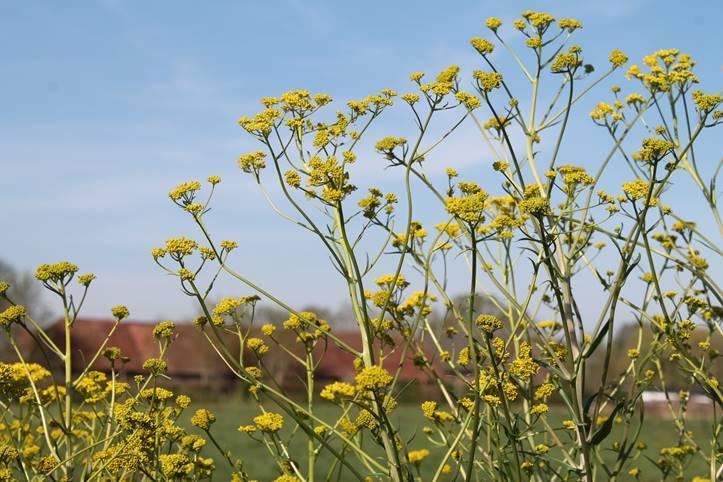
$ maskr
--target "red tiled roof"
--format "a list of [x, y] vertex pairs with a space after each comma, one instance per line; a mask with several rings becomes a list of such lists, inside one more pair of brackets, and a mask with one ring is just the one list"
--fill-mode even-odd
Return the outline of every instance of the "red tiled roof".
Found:
[[[189, 323], [177, 323], [174, 340], [167, 351], [168, 375], [172, 377], [226, 377], [232, 374], [210, 345], [199, 328]], [[143, 361], [159, 355], [159, 346], [152, 334], [153, 324], [128, 321], [122, 321], [110, 338], [108, 345], [119, 347], [123, 355], [130, 359], [124, 366], [127, 373], [143, 373]], [[114, 325], [112, 320], [82, 318], [76, 321], [72, 329], [73, 366], [76, 371], [83, 370]], [[354, 357], [330, 341], [327, 345], [319, 343], [315, 350], [315, 358], [320, 360], [316, 375], [321, 380], [352, 380], [355, 375], [353, 363]], [[279, 383], [295, 383], [296, 375], [302, 371], [296, 363], [290, 363], [290, 357], [284, 355], [266, 359], [265, 363], [277, 376]], [[420, 383], [428, 383], [432, 381], [429, 374], [413, 364], [413, 353], [407, 352], [400, 376], [400, 381], [407, 382], [415, 380]], [[383, 366], [393, 373], [399, 366], [402, 350], [401, 345], [403, 341], [400, 337], [396, 342], [397, 348], [392, 352], [389, 346], [384, 348], [389, 354]], [[348, 331], [334, 332], [337, 337], [355, 349], [361, 349], [361, 340], [358, 332]], [[294, 341], [294, 335], [280, 330], [275, 338], [293, 352], [301, 352], [301, 346]], [[64, 343], [64, 328], [62, 319], [49, 329], [48, 333], [61, 347]], [[233, 354], [238, 352], [238, 339], [227, 332], [221, 336]], [[109, 362], [100, 356], [94, 364], [93, 369], [110, 370]], [[444, 373], [439, 364], [433, 364], [434, 372]], [[247, 354], [245, 358], [253, 361], [253, 355]]]
[[[192, 324], [177, 324], [174, 342], [170, 344], [167, 352], [168, 372], [169, 376], [206, 376], [212, 374], [227, 374], [227, 368], [212, 349], [200, 330]], [[124, 368], [129, 373], [143, 373], [142, 365], [148, 358], [159, 357], [159, 346], [152, 334], [154, 324], [122, 321], [109, 340], [107, 346], [115, 346], [121, 349], [121, 353], [129, 359]], [[83, 370], [112, 329], [114, 322], [110, 320], [77, 319], [71, 331], [73, 350], [72, 363], [75, 370]], [[64, 329], [62, 321], [52, 327], [51, 337], [59, 343], [64, 337]], [[96, 361], [93, 368], [100, 370], [111, 369], [108, 360], [100, 356]], [[225, 341], [233, 346], [233, 338]], [[239, 347], [237, 341], [235, 347]]]

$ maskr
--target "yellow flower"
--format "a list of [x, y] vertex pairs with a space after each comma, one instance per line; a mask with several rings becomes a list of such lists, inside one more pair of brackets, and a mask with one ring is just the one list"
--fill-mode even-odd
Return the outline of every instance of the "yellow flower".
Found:
[[42, 264], [37, 268], [35, 276], [38, 280], [45, 282], [64, 282], [66, 278], [70, 277], [78, 271], [78, 266], [66, 261], [62, 261], [51, 265], [47, 264]]
[[168, 338], [172, 336], [174, 332], [175, 328], [175, 324], [170, 321], [165, 321], [160, 323], [155, 326], [152, 333], [155, 338], [159, 339]]
[[261, 327], [261, 331], [263, 335], [268, 336], [272, 336], [275, 332], [277, 328], [277, 327], [271, 324], [265, 324]]
[[571, 72], [573, 71], [582, 64], [582, 60], [576, 53], [561, 53], [557, 55], [551, 67], [552, 72], [558, 73], [565, 72]]
[[612, 51], [609, 57], [609, 61], [613, 66], [615, 68], [621, 67], [623, 65], [628, 62], [628, 57], [621, 51], [616, 49]]
[[111, 309], [111, 312], [114, 317], [119, 320], [125, 319], [129, 316], [129, 312], [128, 308], [123, 305], [117, 305]]
[[408, 93], [406, 94], [401, 95], [401, 99], [408, 103], [408, 104], [412, 105], [418, 102], [420, 98], [417, 94]]
[[169, 192], [169, 196], [173, 201], [177, 201], [182, 199], [186, 201], [191, 202], [191, 201], [195, 195], [195, 192], [201, 189], [201, 185], [199, 181], [188, 181], [190, 182], [185, 182], [177, 186]]
[[491, 334], [502, 327], [502, 321], [494, 315], [488, 314], [480, 314], [476, 320], [476, 324], [484, 331]]
[[91, 273], [89, 273], [78, 276], [78, 283], [84, 287], [88, 287], [91, 283], [92, 281], [96, 279], [95, 275]]
[[301, 185], [301, 177], [299, 173], [292, 169], [288, 169], [284, 175], [286, 183], [291, 187], [295, 188], [299, 188]]
[[[447, 211], [451, 214], [470, 224], [474, 225], [478, 224], [484, 220], [484, 212], [485, 204], [488, 194], [477, 186], [470, 183], [465, 183], [466, 195], [461, 197], [448, 197], [445, 203]], [[459, 186], [462, 187], [462, 182]]]
[[225, 250], [229, 252], [238, 247], [238, 245], [235, 241], [229, 240], [224, 240], [220, 242], [220, 246]]
[[565, 18], [558, 20], [558, 26], [562, 29], [566, 29], [571, 32], [577, 29], [581, 29], [583, 27], [582, 23], [575, 19], [569, 18]]
[[375, 145], [375, 149], [381, 152], [386, 153], [391, 153], [395, 148], [403, 145], [407, 142], [405, 138], [399, 137], [386, 137], [378, 141]]
[[704, 94], [701, 90], [697, 90], [692, 93], [692, 97], [693, 101], [698, 109], [704, 112], [708, 112], [714, 110], [723, 100], [723, 96], [715, 94]]
[[483, 92], [489, 92], [495, 89], [500, 87], [502, 83], [502, 75], [496, 72], [486, 72], [477, 70], [473, 72], [473, 77], [477, 82], [477, 84]]
[[470, 40], [470, 43], [480, 54], [485, 55], [489, 54], [493, 52], [495, 45], [488, 41], [488, 40], [477, 37], [475, 37]]
[[266, 354], [269, 350], [269, 348], [261, 338], [252, 337], [247, 340], [247, 347], [253, 351], [259, 356]]
[[543, 12], [536, 12], [528, 10], [522, 13], [522, 17], [526, 19], [531, 25], [540, 31], [544, 31], [551, 23], [555, 21], [555, 19], [553, 16]]
[[282, 475], [278, 477], [272, 482], [302, 482], [300, 481], [302, 480], [295, 476], [291, 475]]
[[456, 79], [460, 69], [459, 65], [452, 65], [438, 74], [436, 81], [440, 82], [451, 82]]
[[362, 370], [355, 378], [357, 384], [359, 389], [366, 390], [381, 389], [386, 387], [392, 382], [393, 378], [387, 371], [387, 370], [380, 366], [371, 366]]
[[555, 386], [550, 383], [545, 383], [536, 389], [534, 396], [536, 398], [534, 399], [547, 401], [549, 397], [553, 394], [555, 390]]
[[502, 21], [499, 18], [495, 17], [490, 17], [488, 18], [487, 18], [485, 23], [487, 27], [488, 28], [494, 31], [495, 31], [502, 25]]
[[148, 371], [155, 374], [161, 373], [167, 369], [167, 364], [164, 360], [157, 358], [150, 358], [143, 363], [143, 368]]
[[543, 414], [548, 412], [549, 408], [547, 404], [543, 403], [538, 403], [540, 404], [536, 404], [531, 408], [530, 412], [533, 414]]
[[647, 138], [642, 140], [642, 148], [637, 152], [633, 154], [633, 158], [640, 161], [653, 162], [660, 160], [675, 147], [672, 142], [663, 139], [655, 138]]
[[528, 342], [523, 342], [520, 347], [516, 358], [511, 362], [509, 370], [511, 374], [512, 374], [523, 380], [529, 380], [531, 376], [535, 375], [540, 371], [540, 366], [536, 363], [534, 361], [531, 356], [531, 348]]
[[352, 385], [345, 382], [341, 382], [337, 381], [327, 385], [321, 392], [320, 395], [321, 397], [331, 401], [334, 401], [337, 395], [341, 397], [348, 398], [353, 398], [356, 392], [356, 388]]
[[21, 305], [13, 305], [0, 312], [0, 326], [5, 327], [9, 327], [9, 325], [13, 323], [17, 323], [27, 316], [27, 312], [25, 307]]
[[260, 170], [266, 167], [265, 159], [266, 155], [263, 151], [256, 151], [251, 153], [246, 154], [239, 157], [238, 162], [239, 167], [245, 172], [250, 173], [256, 173]]
[[641, 179], [636, 180], [631, 182], [627, 182], [623, 184], [623, 191], [630, 199], [635, 200], [643, 199], [647, 198], [649, 189], [649, 184]]
[[549, 448], [547, 445], [543, 444], [539, 444], [535, 447], [535, 451], [540, 454], [545, 454], [549, 452]]
[[471, 110], [477, 109], [481, 104], [480, 100], [475, 96], [465, 92], [459, 92], [455, 93], [455, 98], [462, 104], [466, 107]]
[[210, 411], [206, 409], [198, 409], [195, 413], [191, 419], [191, 423], [195, 426], [204, 430], [209, 430], [211, 425], [216, 421], [215, 415]]
[[408, 452], [408, 457], [411, 464], [418, 465], [426, 458], [430, 455], [430, 451], [427, 449], [419, 449], [421, 450], [416, 450]]
[[268, 136], [276, 124], [276, 121], [282, 117], [281, 112], [272, 108], [268, 108], [251, 118], [243, 117], [239, 120], [239, 124], [250, 133], [263, 137]]
[[159, 387], [154, 388], [149, 388], [141, 390], [139, 394], [140, 398], [147, 400], [156, 399], [154, 400], [164, 401], [169, 399], [173, 397], [173, 393], [169, 390]]
[[548, 199], [540, 197], [532, 197], [520, 201], [519, 204], [520, 210], [524, 213], [529, 214], [535, 216], [543, 216], [553, 214]]
[[196, 241], [183, 237], [167, 239], [165, 251], [176, 259], [178, 259], [184, 256], [190, 255], [198, 248], [198, 244]]
[[284, 424], [284, 418], [279, 414], [271, 412], [267, 412], [263, 414], [255, 417], [253, 420], [258, 430], [267, 433], [274, 433], [282, 429]]
[[426, 401], [422, 403], [421, 408], [423, 413], [425, 417], [432, 419], [434, 418], [434, 414], [437, 409], [438, 405], [437, 402], [430, 401]]
[[252, 433], [256, 431], [257, 429], [255, 425], [243, 425], [238, 427], [238, 431], [244, 433]]
[[194, 465], [186, 455], [178, 453], [176, 454], [163, 454], [159, 455], [159, 459], [161, 466], [161, 471], [163, 475], [171, 479], [174, 479], [186, 476], [192, 472]]

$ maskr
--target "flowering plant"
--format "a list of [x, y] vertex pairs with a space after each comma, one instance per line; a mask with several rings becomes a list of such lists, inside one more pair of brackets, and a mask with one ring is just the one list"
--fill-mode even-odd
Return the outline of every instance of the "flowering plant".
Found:
[[[608, 153], [588, 167], [563, 163], [561, 151], [577, 107], [598, 84], [620, 74], [628, 56], [615, 49], [599, 76], [571, 39], [582, 23], [528, 10], [512, 25], [524, 42], [524, 55], [505, 40], [499, 18], [486, 19], [489, 37], [470, 40], [484, 67], [465, 79], [456, 64], [430, 79], [420, 71], [410, 75], [413, 91], [401, 95], [389, 89], [348, 104], [330, 117], [331, 96], [297, 90], [262, 99], [263, 111], [238, 121], [261, 148], [238, 158], [239, 167], [253, 179], [275, 212], [317, 240], [347, 289], [360, 344], [355, 346], [335, 334], [334, 325], [312, 312], [298, 310], [232, 268], [237, 241], [217, 241], [205, 224], [220, 177], [208, 177], [208, 196], [198, 180], [181, 184], [168, 195], [196, 223], [201, 241], [175, 237], [151, 252], [157, 265], [177, 278], [183, 292], [197, 301], [203, 314], [195, 320], [208, 342], [259, 406], [259, 415], [238, 430], [264, 445], [279, 466], [279, 480], [612, 480], [641, 477], [640, 463], [649, 458], [661, 479], [683, 478], [692, 459], [700, 459], [707, 471], [699, 479], [720, 480], [723, 395], [715, 371], [722, 336], [721, 291], [705, 257], [719, 257], [723, 226], [717, 209], [715, 180], [719, 169], [699, 164], [701, 142], [722, 121], [721, 96], [698, 91], [693, 58], [674, 49], [657, 51], [626, 71], [637, 93], [613, 86], [611, 100], [597, 104], [589, 117], [611, 137]], [[23, 411], [11, 414], [15, 399], [4, 405], [9, 422], [3, 427], [7, 445], [2, 460], [26, 475], [50, 473], [97, 478], [112, 474], [154, 480], [204, 478], [214, 465], [197, 453], [206, 440], [185, 435], [174, 423], [186, 403], [155, 384], [164, 371], [163, 354], [173, 327], [158, 326], [160, 357], [146, 363], [150, 375], [138, 378], [134, 390], [96, 372], [70, 373], [49, 392], [37, 383], [49, 373], [32, 364], [6, 365], [8, 393], [17, 394]], [[452, 133], [469, 124], [476, 128], [493, 161], [464, 180], [453, 166], [435, 176], [431, 158]], [[419, 407], [427, 423], [420, 436], [405, 438], [394, 415], [405, 387], [399, 376], [407, 363], [433, 379], [436, 394]], [[650, 455], [640, 438], [647, 424], [643, 392], [662, 389], [676, 428], [675, 445]], [[399, 175], [404, 187], [399, 194], [368, 186], [361, 197], [352, 174], [367, 145]], [[676, 212], [670, 189], [675, 178], [690, 178], [715, 223], [701, 227]], [[284, 352], [305, 373], [303, 401], [283, 391], [265, 361], [274, 351]], [[314, 374], [327, 346], [333, 344], [353, 357], [355, 377], [321, 385]], [[62, 264], [39, 268], [37, 277], [62, 298], [68, 331], [79, 310], [65, 290], [77, 268]], [[385, 137], [367, 144], [372, 126], [396, 101], [409, 111], [413, 135]], [[688, 428], [687, 403], [693, 391], [706, 397], [713, 413], [709, 432], [694, 434]], [[55, 347], [18, 304], [0, 314], [2, 325], [35, 326], [38, 340], [68, 365], [71, 351]], [[238, 280], [251, 294], [209, 303], [215, 281], [223, 274]], [[529, 97], [513, 95], [515, 85], [491, 55], [498, 50], [508, 53], [530, 90]], [[257, 322], [256, 305], [262, 299], [289, 312], [282, 326]], [[438, 224], [425, 229], [417, 197], [424, 195], [437, 204]], [[666, 374], [671, 365], [685, 376], [678, 404], [669, 395]], [[633, 317], [636, 329], [624, 348], [613, 344], [624, 316]], [[192, 420], [212, 441], [213, 413], [200, 409]], [[580, 305], [580, 292], [594, 289], [602, 301], [593, 313]], [[243, 464], [218, 446], [237, 480], [249, 480]], [[305, 437], [306, 454], [289, 452], [289, 437]], [[339, 408], [332, 420], [318, 411], [319, 398]], [[466, 302], [459, 304], [449, 291], [464, 278]], [[467, 274], [451, 276], [448, 268], [459, 259], [467, 263]], [[622, 351], [628, 357], [623, 370], [612, 372], [612, 359]], [[280, 344], [279, 329], [294, 333], [296, 346]], [[318, 460], [322, 451], [335, 461], [323, 474]], [[83, 403], [107, 407], [84, 419]], [[80, 406], [72, 403], [70, 392], [88, 394]], [[43, 454], [39, 460], [21, 452], [30, 446]], [[270, 194], [273, 183], [286, 209]], [[118, 308], [114, 313], [119, 322], [128, 313]], [[28, 430], [41, 423], [40, 438]], [[78, 277], [87, 290], [90, 277]], [[228, 332], [240, 342], [228, 345]], [[104, 345], [97, 356], [110, 356]]]

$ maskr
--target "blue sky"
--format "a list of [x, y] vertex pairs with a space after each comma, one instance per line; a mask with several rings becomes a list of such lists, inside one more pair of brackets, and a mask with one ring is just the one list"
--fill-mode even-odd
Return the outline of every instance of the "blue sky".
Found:
[[[584, 47], [587, 61], [603, 65], [610, 50], [620, 47], [634, 60], [657, 49], [676, 47], [693, 54], [699, 63], [696, 70], [708, 89], [719, 90], [721, 70], [719, 23], [723, 9], [719, 2], [632, 1], [628, 0], [516, 2], [459, 1], [451, 8], [438, 1], [375, 1], [355, 2], [294, 1], [162, 2], [107, 0], [95, 2], [0, 2], [0, 167], [0, 202], [3, 218], [0, 239], [0, 256], [25, 270], [40, 263], [68, 259], [99, 276], [86, 310], [88, 315], [105, 316], [112, 304], [127, 303], [135, 318], [150, 319], [187, 317], [195, 308], [151, 261], [148, 250], [173, 235], [196, 235], [189, 219], [171, 205], [165, 193], [178, 182], [217, 174], [224, 178], [210, 225], [219, 238], [237, 238], [242, 246], [233, 263], [242, 272], [296, 305], [306, 301], [334, 305], [343, 300], [343, 292], [316, 243], [270, 213], [252, 182], [235, 166], [238, 155], [257, 148], [235, 123], [240, 116], [257, 112], [258, 98], [295, 88], [326, 92], [340, 100], [361, 97], [387, 86], [403, 92], [411, 88], [406, 76], [417, 69], [433, 73], [455, 62], [468, 73], [482, 64], [467, 42], [472, 36], [488, 36], [483, 19], [494, 14], [509, 23], [528, 7], [581, 20], [585, 26], [575, 41]], [[439, 154], [469, 167], [489, 160], [461, 136]], [[588, 145], [600, 131], [574, 130], [566, 154], [571, 158], [590, 155]], [[361, 166], [362, 185], [388, 179], [378, 157]], [[410, 118], [394, 113], [378, 125], [380, 135], [391, 133]], [[593, 101], [610, 96], [603, 86], [577, 112], [584, 124]], [[246, 294], [249, 290], [224, 281], [218, 294]], [[615, 81], [630, 91], [620, 71]]]

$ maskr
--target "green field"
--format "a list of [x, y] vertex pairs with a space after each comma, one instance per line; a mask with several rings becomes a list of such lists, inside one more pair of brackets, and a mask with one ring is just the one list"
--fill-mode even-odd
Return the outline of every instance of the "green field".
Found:
[[[273, 480], [279, 474], [279, 470], [266, 448], [246, 435], [237, 431], [238, 426], [251, 423], [252, 418], [260, 413], [257, 408], [243, 402], [214, 402], [197, 405], [211, 409], [217, 415], [217, 421], [212, 428], [213, 435], [223, 447], [233, 450], [234, 456], [242, 459], [247, 473], [253, 478], [263, 481]], [[421, 469], [423, 481], [431, 477], [430, 472], [435, 468], [442, 455], [441, 451], [430, 448], [422, 431], [426, 423], [418, 405], [405, 404], [398, 407], [392, 415], [412, 449], [428, 447], [432, 453], [422, 464]], [[639, 439], [649, 445], [645, 454], [654, 460], [658, 458], [660, 448], [677, 444], [676, 433], [671, 420], [647, 418], [645, 431]], [[711, 422], [703, 419], [689, 420], [689, 428], [706, 452], [710, 452]], [[640, 481], [661, 481], [661, 473], [648, 459], [640, 458], [633, 464], [641, 469]], [[298, 431], [292, 439], [289, 446], [292, 459], [296, 453], [301, 466], [305, 467], [306, 449], [306, 438], [302, 431]], [[216, 480], [228, 480], [229, 466], [209, 443], [203, 453], [214, 458], [218, 467]], [[707, 474], [707, 468], [701, 457], [696, 455], [686, 471], [686, 481], [694, 476]], [[333, 460], [329, 453], [322, 451], [319, 456], [317, 480], [326, 480], [328, 471]], [[330, 420], [338, 413], [335, 406], [322, 404], [318, 406], [317, 413], [324, 419]], [[620, 439], [613, 430], [612, 436], [602, 444], [607, 447], [606, 458], [614, 459], [615, 453], [610, 448], [613, 442]], [[551, 426], [559, 426], [563, 415], [552, 412], [550, 419]], [[293, 429], [288, 419], [283, 434], [287, 437]], [[187, 425], [192, 411], [181, 421]], [[635, 480], [626, 474], [619, 480]], [[340, 480], [353, 480], [348, 473]], [[347, 459], [356, 462], [355, 457], [349, 453]], [[191, 427], [190, 431], [197, 434], [197, 429]]]

